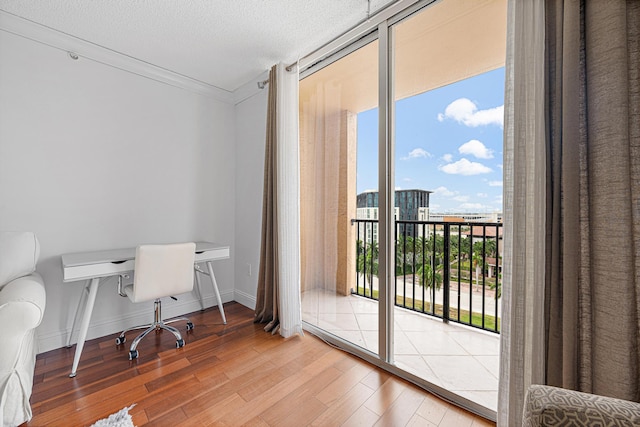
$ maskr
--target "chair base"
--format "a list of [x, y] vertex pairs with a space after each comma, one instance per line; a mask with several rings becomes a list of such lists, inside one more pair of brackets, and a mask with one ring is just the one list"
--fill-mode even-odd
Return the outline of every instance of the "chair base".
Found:
[[139, 354], [137, 350], [137, 346], [144, 337], [153, 331], [164, 329], [172, 333], [176, 338], [176, 348], [184, 347], [185, 343], [179, 330], [168, 324], [180, 321], [187, 321], [187, 331], [194, 330], [194, 325], [187, 317], [179, 317], [166, 320], [161, 320], [161, 301], [158, 299], [154, 301], [154, 323], [137, 326], [126, 329], [116, 338], [116, 345], [120, 345], [126, 343], [126, 333], [135, 330], [144, 329], [144, 331], [134, 338], [131, 344], [129, 352], [129, 361], [137, 358]]

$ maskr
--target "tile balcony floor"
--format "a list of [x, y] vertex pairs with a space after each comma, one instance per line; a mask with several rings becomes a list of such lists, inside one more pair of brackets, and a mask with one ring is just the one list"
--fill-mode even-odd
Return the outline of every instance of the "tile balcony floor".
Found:
[[[448, 324], [439, 319], [407, 310], [395, 307], [394, 317], [395, 329], [395, 363], [398, 367], [463, 397], [494, 411], [497, 406], [498, 375], [499, 369], [499, 335], [465, 326], [452, 322]], [[318, 291], [314, 290], [302, 293], [303, 320], [375, 353], [378, 351], [378, 302], [364, 297], [338, 295], [333, 292]]]

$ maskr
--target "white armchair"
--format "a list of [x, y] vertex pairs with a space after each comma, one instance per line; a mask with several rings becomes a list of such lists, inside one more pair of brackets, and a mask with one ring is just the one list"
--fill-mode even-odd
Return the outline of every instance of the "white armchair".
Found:
[[43, 280], [35, 270], [39, 254], [39, 244], [35, 234], [26, 232], [0, 232], [0, 337], [2, 345], [0, 347], [0, 418], [3, 426], [16, 426], [31, 419], [32, 413], [29, 401], [32, 390], [37, 346], [35, 330], [42, 320], [45, 307], [46, 295]]

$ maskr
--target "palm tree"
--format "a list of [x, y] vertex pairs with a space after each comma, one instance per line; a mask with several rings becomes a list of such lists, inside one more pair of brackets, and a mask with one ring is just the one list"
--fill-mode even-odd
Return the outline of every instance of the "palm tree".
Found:
[[497, 296], [496, 294], [497, 299], [501, 297], [501, 293], [502, 283], [500, 271], [500, 266], [502, 259], [502, 257], [497, 257], [496, 260], [496, 268], [495, 281], [491, 282], [489, 282], [489, 289], [494, 290], [496, 290]]
[[444, 261], [444, 254], [445, 250], [444, 245], [444, 236], [437, 234], [431, 234], [427, 239], [424, 246], [425, 250], [425, 255], [432, 259], [436, 265], [441, 265]]
[[497, 254], [497, 247], [496, 240], [491, 238], [487, 238], [485, 242], [485, 249], [487, 257], [495, 258]]
[[395, 261], [396, 276], [413, 273], [414, 269], [413, 263], [414, 251], [414, 240], [411, 236], [407, 236], [399, 235], [396, 240]]
[[477, 242], [473, 244], [472, 264], [475, 270], [476, 286], [476, 291], [478, 290], [479, 284], [479, 274], [482, 269], [483, 275], [484, 275], [485, 262], [487, 251], [487, 245], [488, 241], [485, 241], [484, 247], [482, 242]]
[[357, 253], [356, 268], [358, 273], [364, 275], [365, 279], [365, 290], [366, 288], [366, 283], [372, 284], [373, 276], [378, 276], [378, 272], [379, 252], [378, 243], [376, 242], [367, 243], [363, 245], [362, 241], [358, 240], [357, 243]]
[[435, 284], [436, 289], [440, 289], [443, 282], [441, 271], [444, 258], [444, 236], [433, 234], [426, 239], [423, 237], [416, 238], [416, 267], [415, 272], [419, 279], [419, 284], [428, 288]]
[[416, 270], [416, 275], [420, 278], [418, 283], [422, 286], [426, 286], [428, 290], [433, 284], [438, 291], [441, 288], [443, 280], [441, 275], [436, 269], [435, 273], [430, 263], [421, 263]]
[[460, 259], [468, 259], [471, 247], [471, 237], [466, 237], [462, 239], [461, 238], [460, 246], [458, 249], [460, 255]]
[[475, 281], [476, 285], [475, 289], [477, 292], [479, 285], [479, 274], [481, 267], [483, 264], [483, 258], [481, 254], [477, 252], [474, 252], [472, 258], [472, 264], [475, 270]]

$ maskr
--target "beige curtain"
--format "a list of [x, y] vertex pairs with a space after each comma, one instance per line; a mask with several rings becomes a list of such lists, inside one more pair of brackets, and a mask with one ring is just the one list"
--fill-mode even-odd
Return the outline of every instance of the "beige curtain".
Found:
[[276, 205], [277, 187], [277, 161], [276, 144], [278, 135], [277, 130], [277, 68], [275, 64], [271, 69], [269, 75], [265, 153], [263, 201], [262, 228], [260, 262], [254, 323], [266, 323], [265, 330], [276, 333], [279, 324], [278, 311], [278, 229]]
[[546, 326], [547, 337], [546, 382], [551, 385], [631, 400], [640, 401], [640, 59], [640, 1], [610, 0], [604, 1], [546, 0], [546, 59], [548, 134], [546, 298], [547, 309]]
[[498, 426], [520, 426], [524, 393], [531, 383], [542, 383], [631, 400], [640, 400], [640, 14], [640, 1], [535, 0], [529, 1], [509, 0], [505, 117], [505, 256]]
[[297, 67], [287, 72], [285, 64], [280, 63], [270, 69], [265, 154], [261, 252], [255, 315], [255, 322], [266, 323], [265, 330], [275, 333], [279, 332], [285, 339], [297, 334], [303, 335], [301, 315], [300, 282], [300, 234], [298, 129], [299, 125], [298, 100], [298, 83], [299, 77]]

